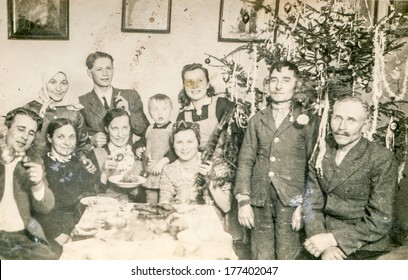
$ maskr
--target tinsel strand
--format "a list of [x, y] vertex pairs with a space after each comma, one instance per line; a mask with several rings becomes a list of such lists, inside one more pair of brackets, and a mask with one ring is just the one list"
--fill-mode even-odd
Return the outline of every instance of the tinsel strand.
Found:
[[313, 154], [314, 154], [317, 148], [319, 149], [318, 154], [316, 161], [315, 167], [318, 173], [322, 176], [323, 176], [323, 171], [322, 164], [323, 158], [326, 152], [326, 141], [327, 129], [329, 110], [330, 105], [329, 102], [328, 91], [325, 92], [324, 106], [323, 113], [321, 119], [321, 121], [319, 127], [319, 132], [317, 145], [315, 147]]
[[405, 70], [403, 82], [402, 86], [402, 90], [396, 95], [396, 100], [403, 100], [406, 94], [407, 94], [408, 78], [408, 62], [406, 62], [405, 65]]

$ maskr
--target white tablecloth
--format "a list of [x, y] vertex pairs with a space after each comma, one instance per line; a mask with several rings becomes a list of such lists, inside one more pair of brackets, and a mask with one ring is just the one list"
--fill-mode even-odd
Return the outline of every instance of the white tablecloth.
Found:
[[[179, 232], [176, 239], [167, 232], [161, 232], [160, 227], [167, 220], [145, 220], [136, 218], [136, 214], [130, 211], [131, 203], [116, 213], [111, 209], [98, 214], [113, 216], [120, 219], [127, 219], [127, 226], [120, 229], [100, 230], [93, 236], [86, 239], [67, 243], [63, 247], [63, 252], [60, 259], [67, 260], [82, 260], [86, 259], [109, 260], [152, 259], [204, 259], [208, 260], [221, 259], [238, 259], [233, 249], [233, 241], [231, 235], [225, 232], [213, 206], [207, 205], [176, 205], [177, 212], [172, 214], [170, 218], [180, 218], [188, 228]], [[84, 225], [98, 218], [92, 207], [88, 207], [79, 223]]]

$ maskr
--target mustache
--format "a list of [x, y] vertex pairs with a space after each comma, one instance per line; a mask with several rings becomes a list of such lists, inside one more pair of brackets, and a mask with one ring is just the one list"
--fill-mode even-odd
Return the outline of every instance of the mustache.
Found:
[[332, 133], [335, 135], [346, 136], [350, 136], [350, 134], [349, 133], [345, 131], [343, 132], [336, 131]]

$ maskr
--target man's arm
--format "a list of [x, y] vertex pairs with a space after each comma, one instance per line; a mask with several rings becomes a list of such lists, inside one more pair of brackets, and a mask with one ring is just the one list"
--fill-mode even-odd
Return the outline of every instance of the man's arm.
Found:
[[[238, 168], [236, 173], [236, 177], [234, 191], [234, 196], [240, 195], [244, 195], [249, 197], [251, 190], [251, 182], [253, 169], [255, 164], [256, 160], [258, 141], [256, 131], [256, 127], [253, 121], [250, 121], [247, 128], [243, 141], [239, 155], [238, 162]], [[239, 201], [237, 197], [238, 203]]]
[[78, 149], [82, 155], [87, 155], [88, 153], [92, 148], [91, 141], [89, 137], [87, 129], [85, 125], [84, 117], [82, 112], [78, 112], [76, 120], [77, 131], [78, 135]]
[[315, 257], [319, 257], [328, 248], [337, 246], [337, 243], [332, 234], [327, 232], [325, 225], [325, 218], [323, 213], [324, 203], [324, 195], [317, 176], [320, 176], [315, 167], [317, 155], [309, 164], [307, 180], [303, 196], [303, 201], [302, 208], [306, 233], [308, 238], [304, 244], [306, 250]]
[[253, 173], [253, 169], [255, 165], [256, 161], [258, 141], [256, 131], [255, 121], [251, 120], [248, 125], [241, 148], [239, 156], [237, 174], [235, 183], [234, 194], [239, 206], [238, 217], [239, 223], [243, 226], [248, 228], [252, 228], [255, 226], [254, 221], [254, 214], [252, 208], [250, 204], [251, 184]]
[[149, 122], [144, 112], [143, 108], [143, 104], [141, 100], [140, 95], [134, 90], [125, 90], [127, 91], [122, 90], [122, 95], [125, 97], [129, 104], [130, 119], [131, 123], [132, 131], [135, 134], [139, 136], [143, 136], [144, 135], [146, 130], [149, 125]]
[[54, 196], [52, 192], [48, 187], [48, 183], [45, 177], [44, 167], [42, 159], [38, 158], [34, 158], [29, 162], [23, 163], [27, 176], [27, 184], [30, 185], [33, 208], [37, 212], [46, 214], [50, 212], [54, 206], [55, 200]]
[[321, 233], [326, 233], [325, 220], [323, 212], [324, 202], [324, 196], [319, 183], [317, 176], [321, 176], [317, 172], [315, 167], [316, 163], [316, 155], [310, 163], [309, 163], [305, 189], [304, 191], [302, 209], [304, 217], [305, 230], [308, 237]]

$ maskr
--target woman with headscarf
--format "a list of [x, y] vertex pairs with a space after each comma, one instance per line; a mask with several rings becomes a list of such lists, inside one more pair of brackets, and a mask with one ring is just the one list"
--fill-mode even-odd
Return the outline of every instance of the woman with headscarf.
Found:
[[36, 138], [33, 145], [28, 152], [30, 154], [44, 155], [46, 152], [46, 132], [50, 122], [58, 118], [66, 118], [73, 122], [78, 132], [78, 152], [82, 152], [85, 154], [90, 149], [90, 145], [87, 132], [84, 125], [84, 120], [80, 111], [83, 107], [79, 102], [78, 96], [73, 92], [69, 90], [69, 84], [67, 72], [62, 70], [56, 70], [54, 71], [48, 71], [43, 74], [42, 87], [39, 91], [37, 99], [30, 102], [26, 105], [24, 107], [38, 113], [43, 119], [43, 126], [41, 132], [37, 134]]

